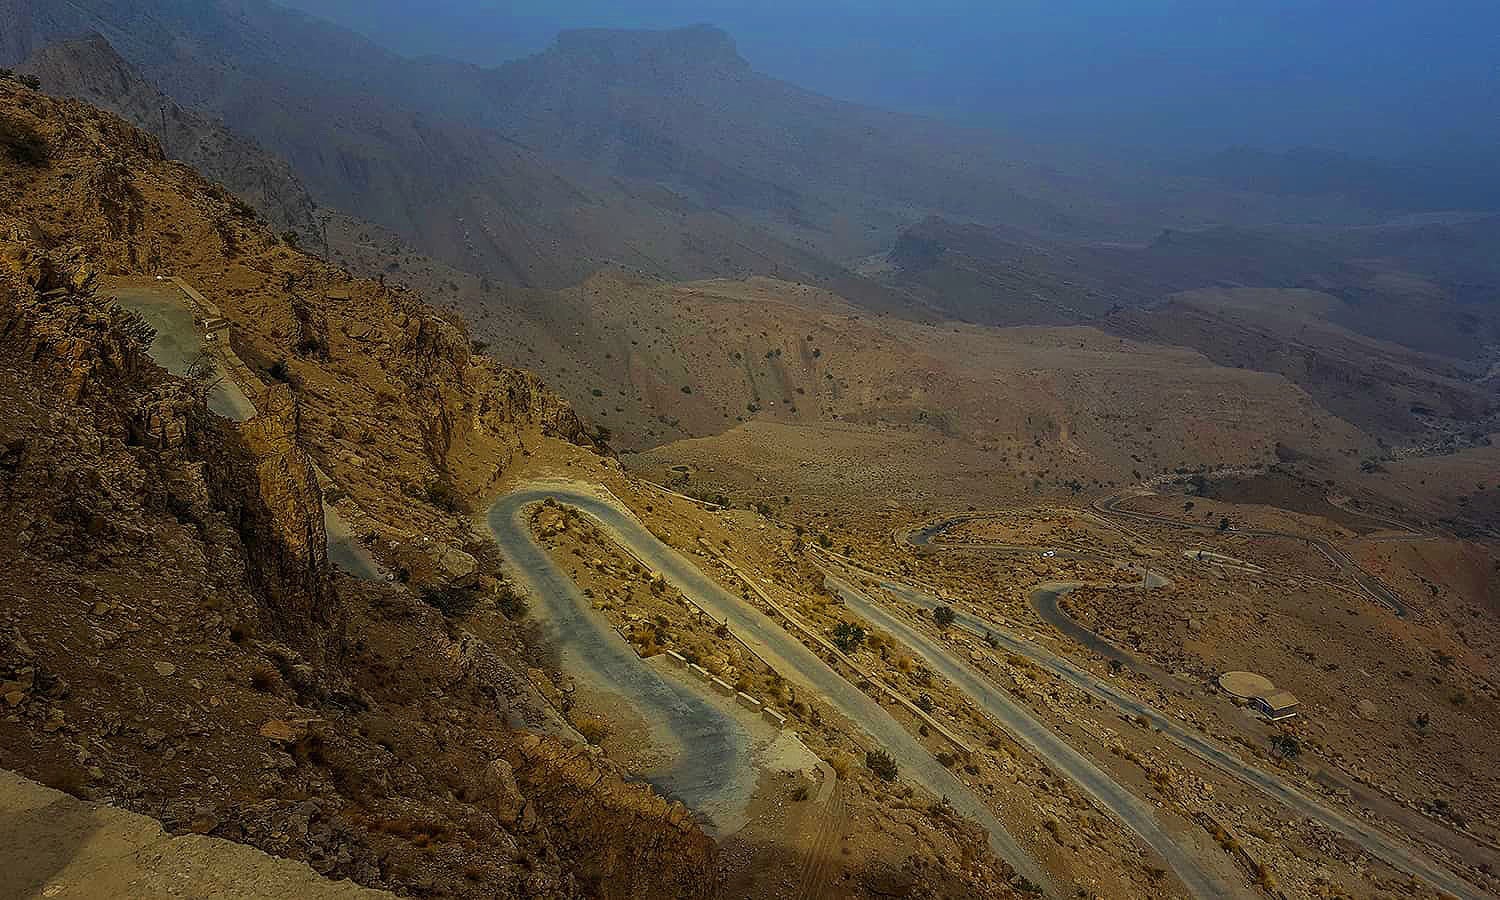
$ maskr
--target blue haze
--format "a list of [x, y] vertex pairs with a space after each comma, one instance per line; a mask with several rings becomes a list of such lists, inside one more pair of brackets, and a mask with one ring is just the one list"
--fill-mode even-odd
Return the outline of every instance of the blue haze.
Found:
[[1180, 157], [1240, 145], [1276, 150], [1310, 146], [1381, 158], [1485, 154], [1500, 145], [1500, 3], [1489, 0], [1026, 0], [894, 2], [890, 0], [645, 0], [638, 2], [507, 0], [281, 0], [289, 5], [329, 18], [406, 55], [444, 55], [487, 65], [543, 50], [561, 29], [580, 27], [661, 28], [708, 22], [727, 29], [756, 69], [823, 93], [887, 108], [938, 115], [1047, 142], [1133, 147]]

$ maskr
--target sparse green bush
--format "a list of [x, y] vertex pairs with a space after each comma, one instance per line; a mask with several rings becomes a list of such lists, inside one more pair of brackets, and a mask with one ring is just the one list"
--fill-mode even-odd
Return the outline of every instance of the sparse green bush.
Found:
[[956, 621], [956, 614], [952, 607], [947, 605], [941, 605], [933, 610], [933, 619], [935, 624], [942, 628], [950, 627]]
[[866, 639], [866, 632], [860, 625], [846, 622], [840, 622], [834, 627], [833, 641], [840, 651], [846, 654], [851, 653], [861, 645]]

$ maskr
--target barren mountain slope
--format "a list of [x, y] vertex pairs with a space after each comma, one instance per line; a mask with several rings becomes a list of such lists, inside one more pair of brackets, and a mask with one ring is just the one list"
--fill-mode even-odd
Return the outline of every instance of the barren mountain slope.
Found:
[[114, 113], [156, 137], [169, 157], [183, 162], [234, 192], [279, 230], [296, 232], [306, 246], [317, 247], [322, 243], [314, 204], [290, 167], [252, 141], [228, 130], [223, 124], [184, 108], [151, 85], [134, 66], [123, 60], [100, 35], [45, 46], [16, 68], [39, 78], [47, 93], [77, 98]]
[[1482, 218], [1353, 229], [1270, 228], [1169, 231], [1145, 245], [1106, 245], [1048, 240], [1014, 231], [930, 219], [906, 231], [878, 273], [892, 285], [959, 319], [996, 324], [1090, 323], [1126, 337], [1192, 347], [1221, 364], [1281, 374], [1298, 384], [1331, 410], [1373, 433], [1405, 443], [1436, 441], [1482, 428], [1498, 407], [1494, 390], [1480, 382], [1500, 344], [1500, 315], [1492, 301], [1500, 287], [1492, 252], [1498, 219]]
[[[892, 447], [909, 446], [916, 465], [935, 454], [923, 446], [964, 446], [981, 461], [983, 476], [1014, 490], [1038, 481], [1050, 491], [1134, 480], [1182, 466], [1272, 462], [1278, 442], [1323, 459], [1357, 458], [1372, 442], [1280, 376], [1216, 366], [1195, 352], [1123, 340], [1088, 328], [993, 328], [959, 324], [923, 325], [892, 317], [874, 317], [825, 290], [766, 279], [669, 285], [619, 273], [603, 273], [576, 289], [556, 292], [540, 325], [526, 326], [509, 319], [493, 328], [474, 312], [476, 333], [508, 357], [539, 367], [596, 422], [614, 432], [613, 444], [632, 450], [678, 436], [711, 436], [750, 422], [786, 424], [792, 432], [756, 429], [774, 444], [776, 434], [825, 428], [891, 435]], [[531, 328], [561, 336], [569, 354], [559, 366], [549, 347], [534, 345]]]
[[[334, 26], [266, 2], [195, 4], [147, 0], [113, 3], [96, 0], [59, 6], [26, 0], [6, 0], [0, 7], [8, 43], [0, 46], [0, 65], [13, 64], [52, 41], [96, 31], [173, 99], [193, 110], [220, 117], [236, 132], [250, 137], [287, 161], [318, 202], [395, 230], [414, 245], [452, 265], [515, 284], [558, 286], [577, 282], [607, 262], [641, 268], [668, 277], [687, 278], [726, 273], [765, 272], [812, 280], [851, 280], [843, 268], [650, 181], [635, 182], [596, 173], [550, 158], [546, 147], [528, 146], [482, 124], [479, 71], [456, 64], [404, 60]], [[893, 302], [878, 287], [864, 286], [879, 303]]]
[[[576, 417], [529, 376], [471, 356], [466, 338], [413, 297], [354, 280], [285, 246], [192, 171], [163, 159], [156, 142], [106, 114], [0, 81], [0, 297], [3, 301], [0, 440], [5, 595], [20, 601], [0, 607], [3, 675], [13, 714], [0, 727], [2, 764], [87, 796], [106, 798], [165, 819], [173, 828], [217, 834], [313, 863], [316, 870], [402, 891], [567, 896], [589, 889], [624, 897], [713, 891], [713, 846], [687, 817], [601, 759], [552, 736], [567, 729], [492, 646], [464, 634], [410, 590], [337, 577], [328, 563], [316, 462], [370, 515], [362, 521], [379, 535], [432, 523], [429, 536], [454, 535], [458, 519], [444, 507], [482, 488], [522, 440], [580, 433]], [[222, 301], [232, 343], [271, 386], [254, 398], [259, 414], [240, 425], [210, 414], [191, 385], [160, 370], [144, 352], [148, 331], [95, 290], [95, 271], [137, 275], [164, 269], [182, 274]], [[333, 411], [358, 407], [373, 439], [357, 445]], [[496, 587], [491, 563], [458, 585], [428, 584], [484, 595]], [[521, 647], [516, 629], [498, 625], [493, 646], [510, 656]], [[416, 578], [442, 568], [396, 546]], [[362, 468], [346, 445], [382, 461]]]

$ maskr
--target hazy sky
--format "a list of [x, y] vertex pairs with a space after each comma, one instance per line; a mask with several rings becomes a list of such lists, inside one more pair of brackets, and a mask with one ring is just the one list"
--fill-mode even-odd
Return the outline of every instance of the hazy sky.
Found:
[[1005, 128], [1045, 140], [1104, 142], [1194, 153], [1240, 143], [1275, 148], [1308, 144], [1375, 156], [1500, 144], [1500, 3], [1495, 0], [955, 0], [614, 0], [281, 0], [289, 5], [326, 16], [406, 54], [443, 54], [487, 65], [544, 49], [560, 29], [579, 27], [669, 27], [706, 22], [728, 29], [755, 68], [824, 93], [890, 108], [937, 114]]

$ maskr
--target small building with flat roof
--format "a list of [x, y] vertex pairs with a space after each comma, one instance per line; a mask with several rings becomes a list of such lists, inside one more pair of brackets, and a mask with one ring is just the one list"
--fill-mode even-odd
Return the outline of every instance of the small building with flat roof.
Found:
[[1245, 671], [1231, 671], [1221, 675], [1218, 681], [1221, 688], [1234, 697], [1248, 701], [1250, 706], [1273, 722], [1298, 715], [1299, 700], [1290, 692], [1277, 688], [1270, 679], [1257, 673]]
[[1299, 700], [1290, 692], [1283, 690], [1276, 690], [1266, 696], [1255, 698], [1251, 704], [1273, 722], [1293, 717], [1298, 714]]

